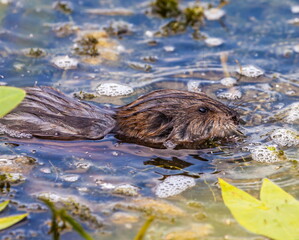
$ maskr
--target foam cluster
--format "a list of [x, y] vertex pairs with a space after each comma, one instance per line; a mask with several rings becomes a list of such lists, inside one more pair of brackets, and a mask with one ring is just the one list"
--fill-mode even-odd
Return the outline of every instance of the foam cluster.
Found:
[[253, 65], [246, 65], [244, 66], [243, 66], [239, 68], [237, 68], [237, 72], [241, 75], [248, 77], [251, 77], [255, 78], [260, 76], [264, 74], [264, 71], [260, 68], [257, 67]]
[[67, 56], [60, 56], [56, 57], [50, 62], [54, 63], [52, 64], [58, 68], [66, 70], [71, 69], [76, 69], [78, 64], [78, 60], [74, 58], [70, 58], [70, 57], [66, 55]]
[[187, 86], [188, 91], [193, 92], [201, 92], [200, 83], [200, 81], [198, 81], [190, 80], [192, 81], [188, 81]]
[[299, 102], [296, 102], [290, 105], [286, 108], [284, 109], [285, 111], [285, 116], [284, 121], [288, 123], [294, 123], [299, 122]]
[[228, 90], [220, 93], [218, 94], [217, 95], [218, 98], [228, 99], [229, 100], [233, 100], [240, 99], [242, 96], [242, 94], [240, 90], [235, 88], [232, 88]]
[[101, 83], [96, 89], [97, 93], [100, 95], [109, 96], [113, 97], [114, 96], [119, 96], [128, 95], [132, 93], [134, 91], [132, 87], [115, 83]]
[[221, 19], [225, 14], [225, 11], [223, 9], [217, 8], [209, 8], [204, 11], [204, 14], [207, 20], [214, 21]]
[[205, 41], [206, 45], [210, 46], [211, 47], [216, 47], [222, 45], [224, 43], [223, 39], [219, 38], [206, 38]]
[[234, 86], [237, 82], [238, 81], [234, 78], [230, 77], [226, 77], [222, 79], [221, 78], [220, 83], [225, 86], [230, 87]]
[[299, 133], [294, 130], [290, 129], [280, 128], [273, 131], [270, 136], [274, 143], [275, 143], [280, 146], [286, 147], [290, 147], [299, 145]]
[[113, 191], [113, 193], [127, 196], [138, 196], [139, 194], [138, 192], [139, 190], [140, 189], [132, 185], [128, 184], [121, 184], [123, 185], [116, 186]]
[[258, 146], [253, 149], [251, 149], [252, 157], [252, 159], [258, 162], [271, 163], [282, 161], [286, 159], [286, 158], [283, 151], [278, 150], [276, 146], [272, 145], [260, 145], [262, 146]]
[[155, 190], [155, 194], [160, 198], [165, 198], [177, 195], [189, 188], [195, 186], [196, 183], [195, 182], [194, 178], [193, 178], [186, 176], [179, 175], [175, 176], [170, 176], [165, 179], [162, 183], [158, 184], [158, 185]]

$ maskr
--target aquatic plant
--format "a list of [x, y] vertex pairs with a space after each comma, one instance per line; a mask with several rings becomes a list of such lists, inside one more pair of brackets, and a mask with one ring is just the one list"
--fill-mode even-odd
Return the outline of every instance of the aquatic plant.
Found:
[[4, 116], [11, 111], [20, 104], [25, 97], [26, 93], [23, 89], [12, 87], [4, 86], [0, 86], [0, 107], [1, 105], [0, 112], [0, 117], [2, 117]]
[[100, 54], [97, 47], [98, 41], [99, 40], [95, 37], [91, 35], [89, 35], [84, 37], [77, 42], [79, 46], [74, 49], [76, 54], [81, 55], [85, 55], [94, 57], [100, 55]]
[[72, 9], [71, 3], [63, 1], [58, 1], [54, 3], [53, 6], [54, 9], [60, 11], [65, 14], [71, 14], [73, 11], [73, 7]]
[[260, 200], [257, 199], [245, 192], [233, 186], [221, 179], [219, 179], [223, 199], [225, 204], [230, 210], [235, 219], [244, 227], [248, 230], [254, 233], [266, 236], [272, 239], [279, 240], [295, 240], [299, 238], [299, 202], [295, 198], [267, 179], [264, 179], [262, 185], [260, 195]]
[[29, 57], [36, 58], [44, 57], [46, 54], [46, 53], [43, 49], [37, 48], [31, 48], [24, 51], [25, 56]]
[[150, 226], [152, 222], [153, 222], [155, 218], [154, 216], [150, 216], [143, 225], [138, 232], [134, 239], [135, 240], [143, 240], [147, 230]]
[[178, 0], [157, 0], [151, 3], [151, 12], [154, 14], [156, 14], [164, 18], [177, 17], [180, 13]]
[[[71, 226], [74, 231], [75, 231], [86, 240], [93, 240], [93, 239], [84, 229], [77, 221], [70, 216], [64, 208], [58, 209], [55, 206], [52, 202], [46, 199], [41, 199], [48, 207], [51, 210], [52, 214], [51, 228], [49, 233], [53, 234], [53, 240], [59, 240], [60, 238], [61, 232], [67, 228], [67, 224]], [[62, 224], [59, 224], [61, 220]]]
[[192, 27], [196, 30], [203, 24], [204, 18], [204, 9], [203, 7], [198, 5], [193, 5], [195, 6], [185, 8], [177, 17], [176, 19], [169, 22], [163, 26], [162, 25], [161, 30], [155, 35], [167, 36], [175, 34], [181, 33], [187, 30], [188, 27]]

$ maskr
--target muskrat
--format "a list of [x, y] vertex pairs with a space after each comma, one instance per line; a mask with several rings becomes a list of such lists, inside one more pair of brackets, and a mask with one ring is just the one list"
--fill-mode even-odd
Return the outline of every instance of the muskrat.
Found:
[[51, 87], [30, 87], [25, 89], [27, 93], [26, 98], [17, 108], [0, 120], [0, 131], [12, 137], [33, 137], [63, 140], [86, 139], [100, 139], [110, 132], [114, 133], [116, 137], [124, 140], [150, 146], [173, 148], [178, 147], [197, 147], [212, 139], [224, 139], [234, 135], [239, 135], [238, 127], [240, 120], [239, 113], [218, 101], [211, 98], [205, 94], [179, 90], [157, 90], [140, 97], [131, 103], [113, 110], [101, 108], [72, 98]]

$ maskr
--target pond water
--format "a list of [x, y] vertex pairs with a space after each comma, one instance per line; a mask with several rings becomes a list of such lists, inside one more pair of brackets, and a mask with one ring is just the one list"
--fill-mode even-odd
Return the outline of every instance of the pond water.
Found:
[[[39, 199], [43, 196], [59, 203], [97, 239], [133, 239], [149, 215], [156, 216], [143, 239], [267, 239], [248, 232], [237, 223], [223, 203], [217, 178], [222, 178], [258, 198], [262, 178], [268, 178], [295, 197], [299, 199], [298, 148], [298, 144], [282, 144], [276, 148], [284, 151], [284, 160], [270, 154], [268, 146], [276, 143], [271, 137], [276, 129], [290, 129], [296, 142], [299, 119], [299, 72], [298, 68], [299, 52], [299, 15], [296, 11], [296, 1], [287, 0], [233, 1], [224, 6], [225, 16], [217, 20], [203, 19], [203, 23], [188, 27], [180, 33], [163, 36], [162, 26], [175, 18], [163, 18], [151, 13], [150, 1], [127, 0], [71, 1], [59, 3], [45, 0], [2, 1], [0, 3], [0, 78], [1, 84], [20, 87], [39, 85], [52, 86], [71, 96], [83, 96], [82, 92], [94, 94], [97, 86], [104, 83], [117, 83], [133, 88], [133, 93], [123, 96], [98, 96], [90, 100], [96, 105], [114, 107], [127, 103], [146, 93], [156, 89], [169, 89], [200, 90], [238, 110], [246, 123], [242, 130], [247, 137], [244, 141], [208, 149], [190, 150], [157, 149], [119, 141], [111, 133], [101, 140], [91, 141], [55, 141], [35, 139], [26, 140], [12, 139], [2, 136], [0, 144], [1, 161], [18, 156], [25, 158], [12, 167], [0, 166], [2, 173], [20, 173], [18, 180], [1, 189], [1, 200], [11, 199], [10, 207], [3, 212], [3, 216], [29, 211], [30, 216], [24, 221], [0, 233], [1, 239], [53, 239], [48, 233], [51, 213]], [[186, 176], [192, 186], [179, 194], [162, 199], [155, 194], [158, 185], [170, 176]], [[82, 43], [87, 34], [93, 34], [101, 43], [90, 56], [85, 55], [86, 49]], [[54, 62], [58, 56], [68, 56], [77, 62], [67, 69]], [[61, 239], [82, 239], [76, 232], [67, 230], [62, 234]], [[180, 9], [195, 5], [197, 1], [180, 1]], [[220, 38], [216, 46], [210, 46], [209, 38]], [[209, 3], [218, 6], [219, 1], [201, 2], [206, 8]], [[262, 155], [255, 154], [255, 150], [261, 148]], [[272, 162], [258, 162], [270, 158]], [[225, 82], [224, 77], [234, 78]], [[246, 77], [247, 66], [251, 66]]]

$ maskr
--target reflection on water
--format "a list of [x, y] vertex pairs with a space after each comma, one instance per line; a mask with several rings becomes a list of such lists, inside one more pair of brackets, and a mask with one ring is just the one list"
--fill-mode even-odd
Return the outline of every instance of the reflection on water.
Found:
[[[99, 84], [109, 82], [125, 84], [135, 89], [131, 95], [114, 97], [99, 96], [91, 100], [100, 105], [119, 106], [134, 100], [141, 95], [157, 89], [177, 89], [203, 91], [236, 109], [246, 123], [242, 128], [246, 138], [238, 143], [207, 149], [182, 149], [178, 150], [156, 149], [119, 141], [112, 134], [99, 141], [76, 141], [20, 140], [1, 138], [1, 155], [21, 155], [36, 159], [35, 165], [24, 165], [23, 180], [17, 183], [12, 183], [8, 191], [1, 191], [1, 199], [11, 199], [13, 203], [8, 215], [23, 210], [30, 212], [30, 218], [15, 227], [3, 232], [3, 236], [23, 236], [29, 239], [51, 239], [46, 222], [51, 215], [38, 199], [40, 193], [54, 194], [60, 202], [70, 197], [78, 212], [72, 214], [100, 239], [132, 239], [152, 209], [166, 209], [166, 212], [154, 212], [157, 217], [148, 232], [146, 239], [176, 239], [173, 234], [191, 230], [198, 238], [215, 239], [251, 239], [255, 236], [246, 232], [237, 224], [223, 204], [217, 181], [220, 177], [258, 197], [262, 178], [269, 178], [298, 199], [298, 146], [281, 148], [290, 161], [271, 163], [259, 163], [252, 160], [250, 150], [259, 145], [270, 143], [271, 132], [278, 127], [288, 127], [298, 130], [298, 122], [287, 123], [283, 118], [287, 113], [287, 106], [299, 101], [298, 68], [298, 26], [288, 22], [298, 16], [289, 9], [297, 2], [276, 0], [271, 2], [234, 1], [223, 7], [227, 15], [219, 21], [205, 21], [200, 30], [201, 36], [221, 38], [224, 44], [215, 47], [207, 46], [203, 38], [194, 40], [192, 28], [180, 34], [166, 37], [156, 37], [155, 33], [168, 21], [145, 13], [149, 9], [147, 1], [71, 1], [71, 13], [53, 7], [52, 1], [29, 1], [21, 0], [8, 3], [0, 2], [0, 84], [17, 86], [52, 85], [70, 95], [80, 92], [94, 93]], [[155, 195], [155, 188], [166, 176], [181, 175], [192, 177], [196, 180], [196, 185], [180, 194], [161, 201]], [[81, 47], [79, 55], [75, 49], [85, 33], [103, 33], [103, 28], [109, 28], [110, 35], [101, 38], [102, 47], [113, 43], [113, 52], [104, 53], [103, 48], [95, 48], [103, 58], [87, 60]], [[80, 61], [76, 69], [66, 70], [57, 68], [52, 62], [55, 57], [67, 55]], [[244, 65], [254, 65], [266, 72], [261, 77], [249, 77], [241, 74]], [[125, 184], [134, 188], [138, 197], [114, 191]], [[45, 54], [37, 58], [25, 54], [31, 48], [44, 50]], [[92, 214], [103, 226], [96, 229], [87, 216], [87, 212]], [[81, 239], [74, 232], [64, 233], [63, 239]], [[184, 8], [195, 1], [180, 1]], [[222, 80], [227, 77], [233, 78], [232, 84]], [[218, 1], [210, 1], [217, 7]], [[6, 171], [2, 165], [1, 172]]]

